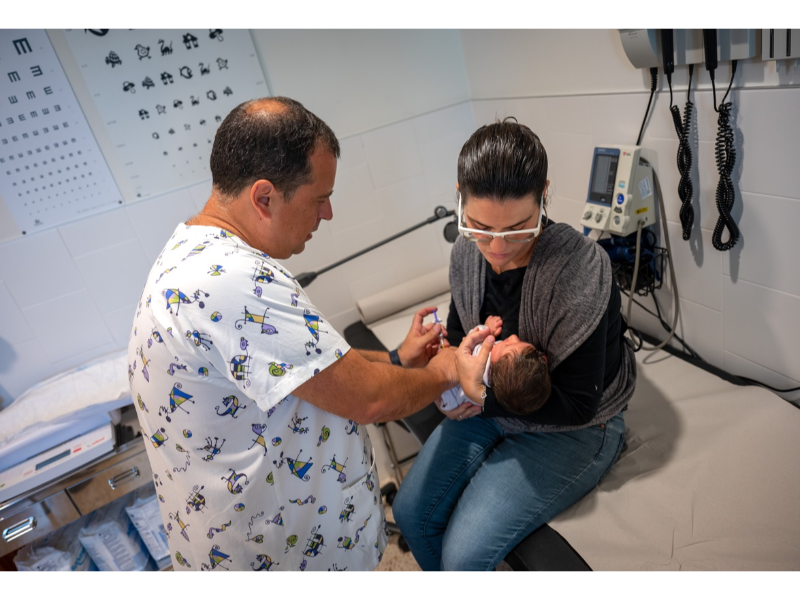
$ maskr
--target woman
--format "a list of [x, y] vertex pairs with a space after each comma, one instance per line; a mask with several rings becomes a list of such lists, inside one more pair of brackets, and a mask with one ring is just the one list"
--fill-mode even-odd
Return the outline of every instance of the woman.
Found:
[[[393, 514], [418, 563], [425, 570], [493, 570], [516, 544], [592, 490], [616, 460], [624, 442], [623, 412], [634, 391], [636, 371], [632, 347], [624, 337], [619, 295], [605, 251], [569, 225], [549, 221], [544, 213], [548, 185], [546, 152], [538, 137], [527, 127], [509, 119], [479, 128], [462, 147], [458, 162], [458, 208], [460, 237], [452, 249], [450, 272], [452, 298], [447, 325], [449, 342], [460, 345], [456, 358], [460, 381], [468, 397], [483, 407], [465, 403], [449, 413], [419, 453], [393, 504]], [[551, 394], [542, 408], [526, 417], [502, 411], [480, 379], [494, 338], [485, 330], [464, 335], [491, 315], [502, 317], [502, 343], [530, 342], [548, 356], [551, 373]], [[473, 346], [486, 340], [478, 357], [471, 356]]]

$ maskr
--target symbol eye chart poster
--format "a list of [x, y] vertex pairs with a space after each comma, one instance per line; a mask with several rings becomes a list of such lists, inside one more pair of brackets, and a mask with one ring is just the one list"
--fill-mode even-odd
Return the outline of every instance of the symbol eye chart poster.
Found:
[[136, 197], [125, 200], [133, 202], [211, 179], [209, 161], [213, 139], [219, 124], [234, 107], [244, 101], [269, 95], [264, 76], [249, 30], [191, 29], [179, 30], [97, 30], [74, 29], [64, 31], [66, 40], [127, 176], [131, 182]]
[[118, 206], [123, 201], [120, 193], [45, 30], [0, 30], [0, 174], [0, 205], [4, 204], [5, 221], [0, 228], [0, 240], [32, 233]]

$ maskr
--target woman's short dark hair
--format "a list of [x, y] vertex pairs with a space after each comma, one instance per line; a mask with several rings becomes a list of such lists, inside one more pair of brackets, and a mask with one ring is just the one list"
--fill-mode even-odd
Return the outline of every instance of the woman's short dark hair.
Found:
[[506, 200], [522, 198], [532, 193], [537, 200], [543, 194], [547, 179], [548, 164], [546, 151], [539, 138], [530, 128], [517, 122], [512, 116], [503, 120], [480, 127], [470, 137], [461, 150], [458, 160], [458, 183], [463, 203], [470, 197], [485, 198], [501, 202]]
[[311, 171], [310, 156], [319, 145], [332, 153], [337, 158], [341, 155], [337, 138], [328, 125], [298, 102], [287, 97], [271, 97], [247, 101], [234, 108], [223, 121], [217, 131], [211, 153], [210, 164], [213, 186], [225, 197], [235, 196], [259, 179], [270, 180], [288, 201], [300, 186], [311, 181]]

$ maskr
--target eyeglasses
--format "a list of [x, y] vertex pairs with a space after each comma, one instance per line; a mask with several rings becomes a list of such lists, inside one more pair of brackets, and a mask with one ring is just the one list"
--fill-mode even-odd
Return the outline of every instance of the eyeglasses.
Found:
[[459, 191], [457, 201], [458, 230], [466, 239], [478, 243], [489, 243], [495, 238], [501, 238], [508, 242], [517, 243], [528, 243], [535, 239], [539, 234], [541, 230], [542, 218], [542, 203], [539, 204], [539, 216], [537, 226], [532, 229], [524, 229], [498, 233], [475, 229], [467, 228], [463, 219], [461, 195]]

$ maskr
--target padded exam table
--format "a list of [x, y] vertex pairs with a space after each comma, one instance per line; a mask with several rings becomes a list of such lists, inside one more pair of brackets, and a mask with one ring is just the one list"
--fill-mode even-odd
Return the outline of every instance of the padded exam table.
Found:
[[[596, 489], [528, 538], [506, 560], [514, 569], [631, 571], [636, 570], [720, 570], [779, 571], [800, 569], [800, 409], [763, 388], [738, 386], [666, 352], [637, 352], [638, 376], [636, 390], [625, 414], [627, 448]], [[439, 320], [446, 321], [450, 299], [445, 269], [358, 303], [363, 321], [349, 327], [344, 334], [356, 348], [362, 340], [373, 347], [396, 348], [406, 335], [414, 312], [424, 306], [438, 306]]]

